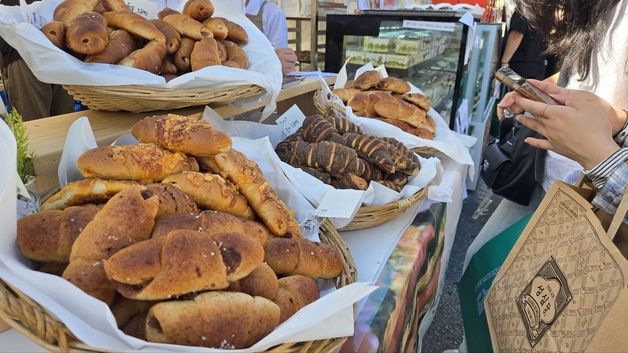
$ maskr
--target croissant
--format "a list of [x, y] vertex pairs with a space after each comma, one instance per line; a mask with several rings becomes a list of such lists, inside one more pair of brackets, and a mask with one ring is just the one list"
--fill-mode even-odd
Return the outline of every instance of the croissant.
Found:
[[156, 41], [164, 45], [166, 44], [166, 37], [155, 25], [140, 15], [126, 10], [121, 11], [111, 11], [103, 14], [107, 21], [109, 26], [125, 30], [134, 35], [145, 39], [149, 41]]
[[76, 206], [88, 203], [95, 203], [106, 202], [114, 195], [121, 191], [139, 185], [135, 182], [130, 181], [108, 180], [104, 180], [97, 178], [85, 179], [69, 183], [57, 192], [44, 201], [40, 208], [42, 210], [61, 210], [71, 206]]
[[[401, 192], [403, 188], [404, 187], [391, 180], [382, 179], [380, 180], [374, 180], [377, 182], [397, 192]], [[407, 176], [404, 177], [407, 179]]]
[[298, 275], [281, 278], [278, 282], [278, 291], [276, 299], [273, 301], [279, 306], [281, 314], [279, 322], [282, 323], [288, 319], [298, 311], [309, 304], [317, 300], [320, 296], [320, 291], [315, 281], [309, 277]]
[[163, 115], [150, 117], [145, 118], [135, 123], [131, 129], [131, 134], [142, 143], [154, 143], [162, 147], [170, 150], [184, 153], [196, 156], [211, 156], [223, 152], [229, 151], [232, 145], [232, 141], [230, 137], [221, 131], [215, 129], [206, 121], [200, 118], [196, 119], [174, 114]]
[[328, 245], [319, 243], [304, 239], [275, 238], [268, 241], [264, 249], [265, 253], [264, 261], [279, 275], [302, 275], [317, 278], [324, 278], [328, 279], [338, 277], [342, 271], [343, 267], [342, 258], [337, 250]]
[[426, 118], [426, 112], [417, 107], [404, 101], [383, 100], [378, 102], [373, 106], [377, 114], [384, 118], [400, 120], [400, 121], [405, 122], [415, 127], [420, 127]]
[[193, 300], [164, 302], [156, 304], [150, 309], [146, 323], [146, 336], [148, 341], [156, 342], [220, 348], [225, 349], [237, 349], [249, 347], [273, 331], [279, 322], [280, 310], [278, 306], [270, 300], [260, 297], [252, 297], [244, 293], [230, 292], [208, 292], [197, 295]]
[[376, 116], [377, 112], [375, 108], [378, 103], [382, 101], [387, 101], [397, 103], [397, 101], [391, 96], [390, 92], [378, 91], [369, 91], [367, 92], [361, 92], [354, 95], [347, 103], [358, 116], [371, 117]]
[[65, 0], [56, 7], [53, 14], [53, 20], [61, 22], [67, 25], [72, 20], [82, 14], [93, 11], [99, 0]]
[[272, 301], [276, 299], [279, 287], [279, 283], [276, 275], [270, 266], [262, 262], [256, 269], [247, 276], [237, 281], [230, 283], [230, 284], [227, 290], [236, 292], [240, 292], [248, 294], [252, 296], [258, 296], [263, 297]]
[[214, 11], [214, 7], [212, 3], [208, 0], [189, 0], [185, 3], [182, 14], [190, 16], [193, 19], [201, 22], [209, 18], [213, 15]]
[[175, 54], [174, 58], [174, 62], [180, 72], [183, 73], [191, 70], [191, 54], [193, 49], [196, 42], [192, 39], [185, 37], [181, 38], [181, 43], [179, 49]]
[[[378, 118], [378, 120], [385, 122], [389, 124], [397, 127], [403, 131], [410, 134], [426, 139], [434, 139], [434, 131], [431, 131], [425, 128], [417, 128], [407, 123], [398, 120], [392, 119]], [[426, 118], [430, 118], [429, 116]]]
[[180, 35], [173, 26], [162, 20], [158, 19], [154, 19], [150, 21], [160, 32], [162, 32], [165, 37], [165, 42], [167, 49], [168, 54], [174, 54], [179, 49], [181, 40], [181, 36]]
[[166, 7], [158, 13], [158, 19], [163, 20], [164, 18], [165, 17], [172, 14], [181, 14], [180, 12], [168, 7]]
[[410, 84], [403, 80], [398, 78], [392, 77], [382, 78], [376, 85], [375, 88], [379, 90], [390, 91], [399, 94], [405, 94], [411, 90]]
[[227, 28], [228, 33], [226, 39], [230, 41], [234, 42], [238, 44], [248, 44], [248, 35], [246, 31], [243, 27], [238, 24], [221, 17], [216, 17], [224, 23]]
[[216, 40], [212, 38], [204, 38], [195, 44], [190, 57], [191, 67], [192, 71], [196, 71], [208, 66], [220, 65], [221, 63]]
[[160, 71], [167, 53], [167, 49], [165, 45], [157, 41], [151, 41], [145, 46], [132, 52], [118, 63], [120, 65], [132, 67], [144, 70], [154, 73], [158, 73]]
[[227, 181], [217, 174], [207, 174], [192, 172], [183, 172], [183, 173], [169, 176], [164, 179], [163, 182], [174, 186], [180, 189], [191, 197], [201, 208], [224, 212], [237, 216], [249, 218], [255, 218], [255, 213], [249, 206], [245, 197], [241, 195], [233, 184]]
[[214, 37], [218, 40], [225, 40], [228, 34], [228, 30], [226, 25], [224, 21], [219, 18], [209, 18], [203, 21], [203, 25], [208, 28], [213, 32]]
[[159, 200], [159, 208], [156, 217], [158, 217], [169, 214], [176, 213], [197, 214], [199, 210], [195, 202], [185, 193], [179, 189], [169, 184], [161, 183], [146, 185], [146, 189], [143, 193], [144, 197], [148, 198], [152, 196], [157, 196]]
[[223, 43], [226, 49], [227, 53], [227, 61], [233, 62], [237, 63], [239, 68], [244, 69], [248, 68], [248, 60], [245, 51], [239, 46], [236, 43], [226, 40]]
[[180, 14], [171, 14], [164, 17], [163, 16], [163, 20], [171, 25], [178, 31], [181, 36], [185, 36], [196, 40], [200, 40], [204, 38], [213, 38], [213, 32], [204, 26], [199, 22], [193, 19], [186, 15]]
[[95, 148], [84, 153], [78, 158], [77, 165], [82, 175], [86, 177], [99, 177], [111, 179], [134, 180], [162, 180], [168, 176], [185, 171], [198, 171], [198, 165], [196, 160], [178, 152], [171, 152], [164, 150], [153, 144], [138, 144], [140, 145], [117, 146], [107, 146]]
[[57, 47], [63, 49], [65, 46], [65, 40], [66, 26], [63, 22], [57, 21], [52, 21], [47, 24], [40, 29], [52, 43]]
[[429, 98], [422, 94], [418, 93], [407, 93], [402, 96], [403, 100], [404, 100], [417, 106], [426, 112], [430, 110], [431, 107]]
[[263, 262], [264, 250], [257, 241], [243, 234], [235, 233], [223, 233], [210, 236], [202, 232], [186, 230], [176, 230], [163, 237], [153, 238], [122, 249], [105, 261], [104, 269], [114, 288], [127, 298], [142, 300], [162, 300], [193, 292], [224, 289], [231, 283], [247, 276]]
[[88, 55], [85, 60], [86, 62], [97, 63], [116, 64], [132, 52], [136, 50], [136, 45], [132, 36], [127, 32], [123, 30], [115, 30], [110, 33], [108, 43], [104, 51], [97, 54]]
[[378, 71], [374, 70], [370, 70], [363, 73], [357, 78], [355, 80], [353, 84], [354, 88], [356, 88], [364, 91], [370, 89], [374, 87], [381, 81], [382, 77]]
[[361, 92], [359, 89], [353, 88], [337, 88], [332, 91], [334, 95], [338, 96], [344, 103], [346, 103], [352, 99], [355, 95]]
[[95, 12], [86, 12], [76, 17], [67, 23], [66, 34], [66, 45], [75, 52], [82, 54], [93, 54], [101, 52], [106, 48], [108, 42], [107, 21], [103, 16]]

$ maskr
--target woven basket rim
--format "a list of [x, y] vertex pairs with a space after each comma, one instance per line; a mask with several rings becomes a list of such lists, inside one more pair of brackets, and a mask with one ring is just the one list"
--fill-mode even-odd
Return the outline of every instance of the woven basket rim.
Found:
[[[51, 352], [89, 352], [108, 353], [113, 351], [97, 349], [90, 347], [75, 339], [66, 326], [55, 318], [27, 295], [0, 278], [0, 318], [13, 328], [33, 342]], [[348, 247], [338, 232], [328, 219], [323, 219], [320, 228], [319, 234], [321, 242], [331, 245], [341, 253], [343, 261], [343, 272], [336, 280], [336, 286], [340, 288], [356, 281], [357, 275], [355, 264]], [[312, 341], [292, 343], [287, 343], [271, 348], [266, 352], [287, 353], [297, 352], [302, 353], [312, 351], [323, 353], [333, 353], [346, 341], [347, 337], [334, 338]], [[190, 346], [191, 351], [194, 346]]]

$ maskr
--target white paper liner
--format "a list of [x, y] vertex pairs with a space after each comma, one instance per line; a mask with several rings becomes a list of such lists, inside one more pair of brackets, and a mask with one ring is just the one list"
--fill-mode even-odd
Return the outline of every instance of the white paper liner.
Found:
[[[93, 86], [140, 85], [178, 89], [204, 88], [213, 89], [253, 84], [261, 87], [267, 92], [260, 98], [265, 105], [264, 118], [275, 110], [275, 102], [282, 85], [281, 65], [269, 41], [264, 35], [245, 15], [241, 8], [239, 1], [223, 0], [213, 0], [216, 17], [224, 17], [243, 26], [249, 37], [249, 43], [243, 47], [249, 59], [249, 69], [245, 70], [221, 66], [207, 67], [197, 71], [185, 74], [168, 82], [162, 77], [143, 70], [116, 65], [84, 63], [54, 46], [38, 28], [49, 22], [56, 7], [62, 0], [44, 0], [21, 6], [0, 6], [0, 36], [18, 51], [38, 79], [43, 82], [60, 84]], [[168, 0], [168, 6], [176, 10], [182, 10], [186, 0]], [[164, 2], [157, 2], [160, 11], [164, 6]]]
[[[96, 349], [112, 351], [139, 352], [223, 352], [225, 350], [149, 343], [126, 335], [117, 328], [113, 315], [104, 303], [90, 296], [60, 277], [32, 270], [30, 262], [21, 256], [16, 244], [16, 189], [15, 180], [16, 154], [15, 139], [5, 123], [0, 123], [0, 162], [6, 167], [5, 172], [0, 174], [0, 207], [7, 212], [0, 212], [0, 225], [4, 230], [0, 236], [0, 278], [26, 294], [67, 326], [78, 339]], [[304, 308], [251, 348], [236, 352], [258, 352], [283, 343], [348, 336], [353, 334], [353, 304], [377, 288], [365, 283], [355, 283], [337, 290], [329, 285], [321, 289], [322, 298]], [[234, 146], [258, 162], [271, 184], [289, 206], [295, 209], [301, 221], [314, 211], [307, 201], [295, 191], [282, 172], [275, 155], [268, 152], [273, 149], [267, 139], [253, 141], [234, 139]], [[78, 135], [68, 134], [68, 140], [80, 140], [84, 135], [85, 130], [75, 128], [70, 131], [79, 131]], [[82, 143], [66, 143], [72, 148], [79, 149]], [[72, 165], [68, 157], [65, 165]], [[79, 121], [77, 127], [84, 123]], [[76, 149], [71, 155], [76, 155]]]
[[[419, 157], [421, 168], [418, 175], [410, 179], [408, 183], [400, 193], [372, 181], [366, 191], [336, 189], [324, 183], [307, 173], [286, 163], [281, 162], [281, 167], [286, 176], [302, 195], [316, 207], [318, 216], [329, 218], [337, 228], [341, 228], [349, 224], [362, 205], [373, 206], [382, 205], [410, 197], [423, 188], [440, 184], [443, 172], [438, 158], [425, 158]], [[263, 124], [247, 121], [223, 120], [212, 108], [206, 107], [203, 117], [218, 129], [223, 131], [232, 136], [238, 136], [253, 139], [265, 137], [275, 146], [287, 137], [278, 125]], [[385, 131], [372, 130], [371, 135], [384, 137], [396, 135], [387, 135]], [[442, 201], [438, 199], [434, 201]]]

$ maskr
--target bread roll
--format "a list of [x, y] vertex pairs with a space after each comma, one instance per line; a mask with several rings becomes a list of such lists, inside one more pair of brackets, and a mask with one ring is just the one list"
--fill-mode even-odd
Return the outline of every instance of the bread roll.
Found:
[[410, 91], [411, 87], [409, 83], [401, 79], [393, 77], [382, 78], [376, 85], [375, 88], [379, 90], [390, 91], [399, 94], [404, 94]]
[[154, 19], [149, 21], [160, 31], [164, 34], [165, 38], [165, 42], [168, 54], [174, 54], [180, 48], [181, 37], [174, 27], [162, 20], [158, 19]]
[[249, 347], [273, 331], [279, 322], [280, 310], [276, 304], [262, 297], [252, 297], [244, 293], [230, 292], [208, 292], [197, 295], [193, 300], [158, 303], [152, 307], [147, 317], [146, 330], [147, 340], [153, 342], [180, 344], [227, 349], [237, 349]]
[[223, 64], [228, 60], [228, 55], [227, 50], [223, 42], [223, 41], [218, 40], [217, 43], [218, 52], [219, 56], [220, 59]]
[[163, 20], [163, 18], [169, 15], [174, 14], [181, 14], [180, 12], [168, 7], [166, 7], [158, 13], [158, 19]]
[[178, 152], [170, 152], [150, 143], [124, 146], [107, 146], [95, 148], [84, 153], [79, 158], [77, 162], [78, 168], [84, 177], [99, 177], [111, 179], [134, 180], [149, 180], [160, 181], [168, 176], [185, 171], [198, 171], [198, 165], [194, 159]]
[[154, 24], [140, 15], [129, 11], [111, 11], [103, 14], [107, 21], [109, 26], [125, 30], [134, 35], [145, 39], [149, 41], [156, 41], [166, 46], [166, 37]]
[[253, 296], [258, 296], [263, 297], [272, 301], [276, 300], [279, 285], [277, 277], [273, 270], [266, 263], [261, 263], [256, 269], [247, 276], [237, 281], [230, 283], [228, 289], [229, 291], [240, 292]]
[[334, 178], [331, 183], [335, 188], [340, 189], [367, 190], [369, 184], [366, 180], [361, 177], [356, 175], [351, 174], [340, 177]]
[[174, 230], [190, 230], [201, 231], [211, 236], [220, 233], [236, 233], [245, 234], [264, 246], [270, 237], [270, 232], [264, 225], [256, 221], [241, 217], [237, 217], [227, 213], [209, 210], [198, 213], [177, 213], [169, 214], [158, 217], [151, 237], [155, 238], [164, 236]]
[[130, 336], [132, 336], [142, 340], [146, 340], [146, 319], [149, 312], [142, 312], [131, 318], [127, 324], [121, 328], [124, 333]]
[[348, 80], [345, 84], [344, 88], [346, 89], [355, 88], [356, 88], [355, 85], [355, 80]]
[[376, 104], [381, 101], [390, 101], [394, 103], [398, 103], [390, 94], [390, 92], [380, 91], [370, 91], [357, 93], [348, 101], [348, 104], [356, 114], [356, 115], [366, 117], [375, 117], [377, 113], [375, 109]]
[[51, 274], [56, 276], [61, 277], [67, 266], [67, 263], [45, 262], [47, 263], [41, 263], [37, 270], [38, 271], [45, 273]]
[[316, 283], [311, 277], [297, 275], [282, 278], [278, 281], [279, 287], [277, 296], [274, 302], [279, 306], [281, 314], [280, 317], [280, 323], [282, 323], [288, 319], [298, 311], [304, 307], [320, 298], [320, 291]]
[[213, 32], [214, 37], [218, 40], [225, 40], [228, 34], [228, 29], [225, 23], [222, 19], [218, 18], [209, 18], [203, 21], [203, 25], [208, 28]]
[[52, 21], [47, 24], [40, 29], [50, 41], [57, 47], [61, 49], [65, 48], [65, 39], [66, 27], [64, 23], [59, 21]]
[[119, 65], [128, 66], [148, 71], [156, 74], [160, 71], [167, 53], [167, 49], [165, 45], [156, 41], [151, 41], [145, 46], [132, 52], [127, 56], [122, 59], [119, 63]]
[[178, 70], [177, 66], [173, 63], [170, 57], [166, 57], [163, 62], [160, 71], [160, 75], [169, 75], [173, 76], [177, 75], [178, 71]]
[[[294, 218], [290, 213], [287, 207], [279, 197], [272, 189], [258, 166], [241, 153], [232, 149], [231, 151], [219, 154], [215, 156], [215, 161], [218, 167], [246, 198], [249, 202], [251, 206], [275, 236], [285, 236], [288, 231], [289, 220]], [[300, 234], [291, 234], [294, 236], [300, 236]]]
[[244, 69], [248, 68], [248, 60], [245, 52], [243, 49], [233, 42], [227, 40], [223, 42], [227, 52], [228, 61], [234, 62], [238, 64], [239, 68]]
[[355, 80], [353, 84], [355, 88], [362, 90], [368, 90], [376, 86], [382, 78], [382, 75], [378, 71], [374, 70], [370, 70], [363, 73], [357, 78]]
[[417, 128], [405, 122], [393, 119], [377, 118], [380, 120], [387, 123], [395, 126], [405, 132], [416, 136], [421, 138], [428, 139], [434, 139], [434, 132], [429, 131], [428, 129], [422, 128]]
[[175, 54], [174, 59], [175, 64], [179, 70], [179, 72], [184, 73], [190, 71], [191, 67], [191, 54], [193, 49], [196, 42], [192, 39], [185, 37], [181, 38], [181, 43], [179, 49]]
[[366, 160], [370, 163], [387, 173], [392, 173], [396, 172], [398, 168], [405, 168], [407, 165], [396, 165], [393, 159], [394, 149], [386, 142], [380, 138], [370, 135], [366, 135], [347, 133], [341, 136], [339, 135], [332, 136], [332, 141], [354, 149], [358, 154], [358, 156]]
[[96, 178], [92, 179], [85, 179], [69, 183], [60, 190], [44, 201], [40, 208], [42, 210], [61, 210], [71, 206], [76, 206], [91, 203], [97, 203], [106, 202], [114, 195], [121, 191], [131, 187], [138, 186], [137, 183], [130, 181], [106, 180]]
[[17, 243], [23, 256], [32, 260], [44, 262], [65, 263], [69, 262], [70, 251], [75, 240], [85, 227], [94, 217], [99, 210], [99, 206], [91, 205], [69, 207], [62, 210], [54, 210], [44, 211], [20, 218], [17, 223]]
[[212, 38], [204, 38], [195, 44], [190, 57], [192, 71], [196, 71], [208, 66], [220, 65], [221, 63], [216, 40]]
[[180, 14], [171, 14], [164, 17], [163, 20], [171, 25], [178, 31], [181, 36], [185, 36], [196, 40], [200, 40], [204, 38], [212, 38], [213, 36], [212, 31], [205, 27], [199, 22], [193, 19], [186, 15]]
[[88, 55], [85, 60], [86, 62], [97, 63], [116, 64], [136, 49], [135, 41], [129, 33], [123, 30], [115, 30], [109, 34], [109, 40], [107, 46], [103, 52], [96, 54]]
[[426, 122], [426, 112], [417, 107], [403, 101], [397, 101], [383, 100], [376, 103], [374, 107], [377, 114], [384, 118], [400, 120], [418, 128], [423, 126]]
[[131, 11], [130, 7], [128, 6], [124, 0], [100, 0], [100, 2], [102, 6], [106, 11], [104, 12], [115, 11]]
[[188, 0], [185, 4], [182, 13], [188, 16], [197, 21], [201, 22], [209, 18], [213, 15], [214, 11], [214, 7], [210, 0]]
[[92, 54], [99, 53], [105, 50], [108, 42], [107, 21], [103, 16], [95, 12], [87, 12], [76, 17], [67, 23], [66, 36], [66, 45], [75, 52], [82, 54]]
[[222, 20], [227, 28], [228, 33], [226, 39], [239, 44], [248, 44], [248, 35], [246, 31], [243, 27], [238, 24], [228, 20], [222, 17], [216, 17], [221, 20]]
[[339, 97], [344, 103], [346, 103], [352, 99], [355, 95], [361, 92], [359, 89], [351, 88], [337, 88], [332, 91], [335, 95]]
[[82, 14], [93, 11], [95, 7], [99, 0], [65, 0], [56, 7], [53, 14], [53, 21], [59, 21], [67, 25], [68, 25], [70, 21]]
[[402, 96], [404, 100], [415, 105], [425, 111], [429, 111], [431, 107], [429, 98], [422, 94], [418, 93], [407, 93]]
[[268, 241], [265, 247], [265, 257], [264, 261], [279, 275], [302, 275], [317, 278], [334, 278], [340, 275], [343, 268], [343, 264], [341, 256], [338, 251], [329, 245], [302, 239], [275, 238]]
[[216, 174], [207, 174], [192, 172], [185, 172], [178, 174], [169, 176], [164, 179], [163, 183], [171, 184], [180, 189], [191, 197], [197, 204], [200, 208], [224, 212], [237, 216], [249, 218], [254, 218], [255, 214], [253, 210], [249, 206], [245, 197], [239, 193], [234, 185]]
[[142, 192], [145, 197], [157, 196], [159, 200], [159, 206], [157, 214], [158, 217], [168, 214], [177, 213], [191, 213], [196, 214], [200, 211], [194, 201], [186, 194], [179, 189], [171, 185], [162, 183], [154, 184], [146, 186], [146, 190]]
[[69, 265], [64, 272], [63, 277], [83, 290], [110, 305], [114, 301], [115, 291], [105, 274], [103, 261], [120, 250], [135, 243], [148, 239], [151, 233], [159, 204], [158, 197], [152, 197], [145, 200], [141, 193], [143, 188], [139, 186], [124, 190], [114, 196], [102, 209], [77, 237], [71, 249]]
[[230, 151], [232, 143], [231, 138], [226, 134], [211, 127], [209, 123], [201, 118], [194, 118], [173, 114], [162, 115], [144, 118], [133, 125], [130, 133], [142, 143], [153, 143], [170, 150], [184, 153], [196, 156], [211, 156], [223, 152]]

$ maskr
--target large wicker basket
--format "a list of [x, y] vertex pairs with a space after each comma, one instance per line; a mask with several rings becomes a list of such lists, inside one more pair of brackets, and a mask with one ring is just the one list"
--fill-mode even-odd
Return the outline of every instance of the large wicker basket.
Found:
[[[51, 352], [109, 352], [104, 350], [97, 350], [78, 341], [67, 328], [26, 295], [8, 284], [0, 280], [0, 319], [40, 346]], [[328, 220], [324, 220], [321, 226], [319, 235], [322, 242], [333, 246], [341, 252], [344, 266], [342, 274], [337, 278], [336, 283], [339, 288], [354, 282], [357, 277], [354, 263], [348, 248], [341, 237]], [[346, 338], [331, 339], [285, 344], [271, 348], [268, 352], [283, 353], [302, 353], [309, 352], [330, 353], [334, 352], [345, 342]]]
[[169, 110], [192, 106], [204, 105], [212, 103], [225, 103], [232, 102], [257, 95], [263, 92], [262, 88], [256, 85], [245, 85], [216, 89], [203, 88], [178, 90], [137, 85], [117, 86], [98, 86], [64, 85], [63, 87], [73, 96], [92, 110], [119, 111], [144, 112], [160, 110]]

